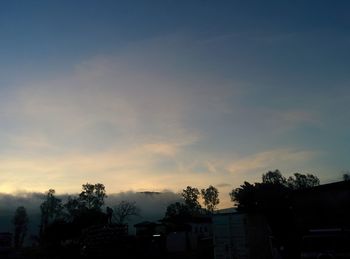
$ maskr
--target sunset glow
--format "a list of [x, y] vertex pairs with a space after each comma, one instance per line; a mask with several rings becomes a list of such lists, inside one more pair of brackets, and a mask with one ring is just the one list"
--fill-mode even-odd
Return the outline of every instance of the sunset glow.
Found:
[[15, 193], [19, 191], [44, 192], [53, 187], [59, 194], [79, 192], [81, 184], [88, 182], [105, 184], [108, 194], [123, 191], [179, 191], [189, 185], [201, 188], [213, 185], [219, 188], [222, 208], [230, 205], [228, 192], [246, 181], [259, 181], [263, 173], [277, 168], [286, 176], [298, 172], [316, 174], [323, 183], [340, 180], [343, 171], [350, 168], [348, 156], [349, 150], [350, 96], [349, 17], [343, 2], [333, 6], [330, 1], [302, 1], [295, 5], [290, 2], [273, 2], [257, 1], [255, 5], [232, 1], [139, 1], [134, 6], [125, 1], [6, 1], [1, 3], [0, 19], [0, 193]]

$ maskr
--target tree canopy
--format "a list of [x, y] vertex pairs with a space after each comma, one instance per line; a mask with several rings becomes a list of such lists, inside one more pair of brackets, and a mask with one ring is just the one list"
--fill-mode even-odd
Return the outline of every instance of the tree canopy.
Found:
[[165, 216], [165, 218], [169, 219], [178, 220], [184, 220], [189, 218], [190, 217], [198, 215], [201, 213], [201, 206], [198, 200], [200, 195], [200, 191], [196, 188], [195, 187], [187, 186], [185, 190], [184, 188], [180, 194], [184, 201], [180, 202], [176, 202], [172, 204], [168, 205]]
[[287, 197], [290, 191], [310, 188], [319, 185], [319, 179], [315, 176], [311, 174], [304, 174], [296, 173], [287, 179], [283, 176], [279, 170], [270, 171], [262, 175], [262, 183], [255, 183], [253, 184], [246, 182], [238, 188], [233, 189], [230, 193], [231, 200], [233, 201], [239, 210], [264, 210], [274, 208], [282, 208], [288, 206]]
[[14, 244], [15, 248], [21, 248], [23, 244], [24, 240], [25, 237], [27, 233], [28, 223], [29, 221], [26, 210], [23, 206], [21, 206], [16, 209], [15, 214], [13, 219], [14, 229]]
[[286, 178], [283, 176], [282, 176], [281, 172], [277, 169], [274, 171], [269, 171], [266, 173], [262, 175], [262, 183], [267, 184], [274, 184], [285, 185], [287, 182]]
[[102, 206], [104, 203], [104, 199], [107, 197], [104, 184], [99, 183], [95, 184], [91, 184], [87, 183], [82, 185], [82, 191], [79, 195], [79, 202], [81, 203], [80, 206], [83, 206], [88, 209], [93, 209], [98, 210], [100, 211]]
[[206, 189], [202, 189], [201, 192], [202, 197], [204, 201], [204, 204], [209, 212], [212, 213], [213, 213], [216, 207], [219, 203], [220, 201], [218, 197], [219, 193], [217, 189], [211, 185]]
[[168, 206], [166, 210], [165, 218], [170, 219], [186, 219], [190, 217], [191, 215], [191, 213], [189, 209], [184, 203], [176, 202], [169, 205]]
[[306, 175], [298, 173], [295, 173], [293, 178], [293, 176], [292, 176], [288, 178], [287, 183], [289, 187], [290, 188], [295, 190], [308, 188], [316, 186], [318, 186], [320, 183], [319, 179], [315, 176], [311, 174], [306, 174]]
[[198, 212], [201, 207], [198, 200], [199, 198], [200, 193], [198, 189], [190, 186], [188, 186], [182, 191], [181, 196], [183, 197], [184, 201], [185, 204], [192, 213], [194, 213]]
[[55, 190], [53, 189], [49, 189], [49, 190], [44, 201], [41, 205], [40, 207], [41, 213], [41, 234], [51, 222], [61, 217], [62, 213], [63, 207], [61, 199], [55, 197]]
[[121, 201], [118, 205], [114, 207], [113, 216], [113, 218], [117, 224], [124, 224], [126, 220], [128, 220], [130, 217], [139, 215], [140, 210], [139, 209], [136, 205], [136, 203], [134, 202], [125, 201]]

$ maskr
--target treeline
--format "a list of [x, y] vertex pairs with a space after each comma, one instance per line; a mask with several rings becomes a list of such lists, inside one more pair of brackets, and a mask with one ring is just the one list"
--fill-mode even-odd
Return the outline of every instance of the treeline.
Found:
[[231, 199], [237, 207], [238, 211], [258, 211], [281, 208], [288, 206], [288, 199], [289, 195], [292, 191], [304, 189], [316, 186], [320, 184], [319, 178], [311, 174], [304, 174], [296, 173], [292, 176], [288, 178], [284, 177], [278, 169], [274, 171], [270, 171], [262, 175], [262, 182], [252, 184], [248, 182], [244, 182], [239, 188], [234, 188], [230, 194]]
[[[287, 178], [282, 175], [278, 169], [274, 171], [270, 171], [262, 175], [262, 181], [257, 183], [244, 182], [240, 187], [233, 189], [230, 195], [231, 199], [237, 207], [237, 210], [252, 216], [254, 215], [261, 219], [260, 225], [268, 226], [269, 235], [273, 237], [276, 247], [279, 247], [286, 258], [297, 258], [300, 254], [300, 249], [299, 244], [302, 230], [297, 222], [296, 213], [294, 206], [294, 194], [306, 189], [320, 185], [319, 179], [315, 176], [311, 174], [304, 174], [296, 173], [292, 176]], [[268, 245], [271, 240], [263, 240], [264, 244]]]
[[[272, 209], [280, 208], [284, 206], [288, 206], [287, 197], [290, 192], [294, 190], [298, 190], [313, 187], [320, 184], [319, 178], [311, 174], [307, 174], [295, 173], [294, 175], [287, 178], [283, 176], [279, 170], [274, 171], [270, 171], [262, 175], [262, 182], [253, 183], [245, 182], [239, 187], [232, 190], [229, 195], [237, 210], [242, 212], [261, 211], [265, 209]], [[210, 185], [207, 189], [200, 190], [194, 187], [189, 186], [180, 193], [183, 201], [170, 204], [167, 208], [165, 216], [166, 219], [178, 219], [214, 213], [220, 201], [218, 189]], [[203, 201], [204, 207], [202, 207], [199, 201], [201, 197]]]
[[[68, 239], [73, 239], [81, 235], [82, 230], [90, 226], [97, 225], [114, 224], [121, 225], [125, 223], [129, 217], [139, 215], [139, 209], [133, 201], [122, 201], [114, 205], [113, 208], [107, 207], [104, 213], [103, 208], [107, 196], [104, 184], [99, 183], [95, 184], [86, 183], [82, 185], [82, 191], [76, 197], [72, 196], [68, 196], [67, 202], [63, 202], [60, 198], [56, 197], [54, 189], [50, 189], [46, 194], [44, 201], [40, 204], [40, 221], [39, 232], [34, 241], [43, 247], [50, 246], [48, 250], [57, 245], [63, 240]], [[17, 250], [22, 247], [27, 233], [29, 219], [25, 207], [21, 206], [16, 209], [13, 220], [14, 228], [14, 245]]]
[[[165, 219], [170, 220], [179, 220], [183, 219], [184, 220], [194, 216], [197, 216], [205, 214], [210, 214], [214, 212], [220, 202], [218, 189], [211, 185], [208, 188], [200, 190], [194, 187], [189, 186], [180, 193], [183, 200], [182, 202], [177, 202], [169, 205], [166, 210]], [[198, 200], [201, 196], [205, 207], [203, 208]]]
[[[77, 237], [81, 234], [83, 229], [93, 225], [116, 224], [122, 225], [126, 223], [129, 218], [140, 214], [140, 209], [136, 206], [135, 202], [129, 201], [122, 201], [110, 208], [103, 209], [107, 195], [104, 185], [100, 183], [94, 184], [82, 184], [82, 191], [76, 196], [69, 196], [65, 202], [55, 196], [55, 189], [51, 189], [47, 192], [44, 200], [40, 206], [41, 217], [38, 237], [37, 241], [41, 246], [58, 243], [62, 240]], [[270, 171], [262, 175], [262, 181], [257, 183], [244, 182], [240, 187], [233, 189], [230, 193], [230, 197], [238, 211], [247, 212], [261, 212], [267, 215], [268, 220], [276, 222], [275, 218], [279, 215], [284, 215], [289, 213], [289, 202], [288, 197], [292, 191], [313, 187], [319, 185], [320, 181], [317, 177], [311, 174], [304, 174], [296, 173], [292, 176], [287, 178], [282, 175], [278, 169], [274, 171]], [[166, 220], [185, 220], [192, 217], [204, 215], [209, 215], [215, 212], [220, 201], [218, 189], [211, 185], [207, 188], [199, 189], [189, 186], [180, 193], [182, 200], [174, 203], [167, 206], [164, 218]], [[22, 206], [17, 208], [13, 219], [14, 229], [14, 243], [16, 249], [22, 247], [27, 232], [28, 218], [25, 208]]]

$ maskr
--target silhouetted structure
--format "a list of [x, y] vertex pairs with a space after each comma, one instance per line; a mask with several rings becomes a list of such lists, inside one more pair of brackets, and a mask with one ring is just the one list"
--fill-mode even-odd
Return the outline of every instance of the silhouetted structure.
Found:
[[350, 229], [350, 181], [344, 181], [322, 185], [308, 189], [296, 191], [291, 195], [291, 208], [295, 218], [295, 222], [298, 228], [301, 233], [309, 230], [309, 229], [332, 228]]
[[13, 236], [12, 238], [12, 233], [7, 232], [4, 232], [0, 233], [0, 258], [3, 257], [7, 256], [10, 252], [12, 247], [12, 242]]
[[168, 255], [175, 258], [213, 258], [212, 224], [212, 220], [211, 216], [201, 215], [203, 216], [176, 217], [170, 218], [166, 218], [160, 221], [166, 226], [167, 233], [166, 236], [166, 250]]
[[[304, 258], [317, 258], [310, 255], [314, 254], [316, 256], [325, 256], [328, 254], [334, 256], [333, 258], [338, 258], [340, 252], [344, 256], [339, 258], [350, 258], [350, 247], [349, 249], [350, 237], [349, 233], [350, 227], [350, 180], [317, 186], [312, 188], [293, 192], [291, 196], [291, 212], [293, 213], [295, 230], [300, 240], [298, 250], [302, 252]], [[347, 243], [345, 246], [341, 243]]]
[[[286, 192], [283, 198], [284, 204], [268, 202], [261, 207], [257, 206], [240, 213], [217, 214], [213, 216], [215, 258], [247, 258], [252, 259], [259, 258], [300, 258], [301, 254], [306, 258], [322, 258], [318, 256], [333, 256], [341, 254], [342, 258], [350, 258], [350, 249], [341, 243], [350, 243], [350, 181], [345, 181], [294, 190]], [[277, 187], [271, 184], [272, 187]]]
[[84, 229], [81, 238], [81, 252], [83, 256], [98, 258], [106, 256], [119, 255], [126, 255], [130, 252], [132, 245], [130, 239], [127, 235], [128, 231], [128, 225], [119, 225], [113, 224], [115, 225], [94, 226]]
[[220, 212], [213, 215], [213, 233], [214, 251], [215, 259], [234, 259], [263, 259], [271, 258], [271, 252], [269, 238], [271, 234], [265, 217], [259, 213], [244, 213], [233, 211], [229, 212]]
[[163, 224], [146, 221], [145, 221], [134, 225], [134, 226], [136, 230], [136, 236], [143, 237], [150, 237], [156, 235], [164, 235], [166, 232], [166, 226]]

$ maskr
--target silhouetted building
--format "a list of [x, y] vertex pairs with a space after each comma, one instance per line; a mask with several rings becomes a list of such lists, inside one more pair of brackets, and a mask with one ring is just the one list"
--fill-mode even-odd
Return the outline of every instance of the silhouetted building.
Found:
[[350, 229], [350, 181], [343, 181], [341, 182], [331, 183], [303, 190], [295, 191], [291, 197], [291, 209], [294, 214], [296, 226], [301, 233], [308, 231], [310, 229], [335, 228]]
[[264, 216], [262, 214], [254, 213], [248, 213], [228, 212], [222, 213], [213, 214], [213, 231], [214, 253], [214, 259], [256, 259], [271, 258], [269, 238], [271, 234]]
[[9, 253], [11, 249], [12, 245], [12, 233], [7, 232], [3, 232], [1, 233], [0, 234], [0, 255], [3, 255]]
[[341, 182], [331, 183], [293, 192], [291, 196], [291, 208], [294, 218], [295, 231], [300, 240], [299, 253], [304, 258], [350, 258], [350, 249], [349, 245], [350, 239], [350, 181], [343, 181]]
[[146, 221], [139, 223], [134, 225], [134, 226], [136, 230], [136, 236], [150, 236], [164, 235], [166, 232], [166, 226], [163, 224]]
[[163, 224], [167, 227], [166, 241], [166, 250], [171, 257], [178, 258], [213, 258], [212, 224], [211, 216], [198, 216], [196, 217], [192, 217], [180, 219], [172, 220], [162, 220]]
[[128, 231], [128, 225], [121, 225], [113, 224], [115, 225], [94, 226], [87, 228], [84, 230], [81, 238], [82, 242], [82, 254], [86, 256], [91, 257], [98, 256], [96, 257], [107, 256], [112, 255], [116, 253], [119, 254], [127, 254], [129, 249], [131, 249], [132, 243], [127, 235]]

